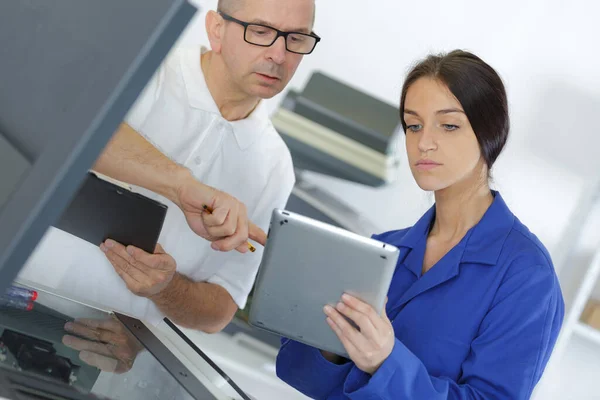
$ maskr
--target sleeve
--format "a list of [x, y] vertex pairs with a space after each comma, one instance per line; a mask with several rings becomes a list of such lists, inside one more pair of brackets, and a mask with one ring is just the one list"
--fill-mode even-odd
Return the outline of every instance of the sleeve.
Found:
[[[253, 285], [263, 253], [263, 247], [258, 245], [256, 252], [251, 254], [242, 254], [235, 252], [228, 253], [225, 261], [218, 269], [216, 273], [209, 278], [208, 282], [220, 285], [226, 289], [240, 308], [244, 308]], [[284, 208], [294, 186], [295, 178], [291, 159], [288, 152], [285, 157], [274, 167], [255, 209], [249, 211], [250, 219], [266, 232], [268, 230], [271, 214], [274, 208]]]
[[471, 352], [463, 364], [461, 378], [456, 382], [448, 378], [431, 376], [421, 361], [397, 339], [390, 356], [372, 377], [353, 366], [344, 383], [344, 395], [351, 400], [376, 399], [426, 399], [437, 400], [448, 399], [455, 400], [480, 399], [529, 399], [534, 388], [541, 376], [557, 338], [564, 315], [564, 305], [556, 277], [551, 268], [544, 266], [530, 268], [521, 264], [510, 277], [505, 278], [488, 313], [482, 322], [478, 335], [471, 344]]
[[327, 399], [335, 389], [341, 386], [349, 373], [352, 369], [354, 364], [350, 363], [340, 365], [334, 364], [325, 359], [319, 350], [304, 344], [288, 339], [282, 339], [282, 345], [278, 354], [276, 364], [276, 368], [277, 376], [291, 386], [302, 393], [314, 399]]

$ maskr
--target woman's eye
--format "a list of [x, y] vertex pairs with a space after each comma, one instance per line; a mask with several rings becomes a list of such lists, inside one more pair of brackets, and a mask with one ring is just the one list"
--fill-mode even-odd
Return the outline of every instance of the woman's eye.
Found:
[[444, 124], [442, 125], [446, 131], [454, 131], [458, 129], [459, 127], [455, 125], [448, 124]]
[[407, 125], [407, 130], [411, 131], [412, 132], [417, 132], [422, 129], [422, 125], [409, 125], [408, 127]]

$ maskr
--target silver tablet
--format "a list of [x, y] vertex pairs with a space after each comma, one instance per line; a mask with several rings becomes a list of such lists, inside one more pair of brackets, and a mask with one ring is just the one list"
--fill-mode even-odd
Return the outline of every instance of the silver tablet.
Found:
[[290, 212], [277, 209], [272, 212], [270, 229], [252, 300], [249, 319], [251, 325], [318, 348], [347, 357], [344, 347], [327, 323], [323, 308], [327, 304], [334, 306], [340, 301], [342, 294], [348, 293], [373, 306], [378, 312], [382, 311], [396, 265], [399, 253], [396, 247]]

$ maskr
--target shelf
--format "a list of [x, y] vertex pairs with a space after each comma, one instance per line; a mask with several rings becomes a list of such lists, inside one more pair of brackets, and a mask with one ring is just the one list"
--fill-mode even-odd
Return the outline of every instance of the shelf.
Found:
[[575, 326], [573, 333], [577, 335], [595, 343], [600, 345], [600, 331], [596, 329], [591, 327], [585, 323], [579, 321]]

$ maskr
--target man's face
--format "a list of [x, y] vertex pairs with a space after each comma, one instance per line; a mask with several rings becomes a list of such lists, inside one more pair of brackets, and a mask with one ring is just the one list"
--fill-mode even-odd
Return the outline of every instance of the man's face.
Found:
[[[290, 81], [304, 56], [290, 52], [286, 50], [285, 38], [279, 37], [275, 43], [269, 47], [263, 47], [247, 43], [244, 39], [244, 27], [236, 23], [225, 21], [221, 45], [221, 54], [231, 79], [245, 94], [265, 99], [271, 98], [281, 92]], [[291, 31], [311, 34], [314, 14], [314, 0], [244, 0], [240, 8], [234, 11], [231, 16], [241, 21], [269, 26], [285, 32]]]

